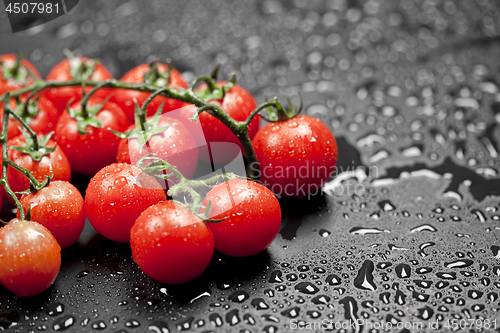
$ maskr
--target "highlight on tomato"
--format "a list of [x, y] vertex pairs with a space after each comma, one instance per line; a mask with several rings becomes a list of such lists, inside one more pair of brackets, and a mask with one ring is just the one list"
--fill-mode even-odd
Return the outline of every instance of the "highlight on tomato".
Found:
[[130, 125], [122, 110], [115, 104], [97, 97], [91, 96], [88, 102], [85, 112], [82, 109], [80, 102], [73, 103], [68, 110], [65, 110], [59, 118], [56, 127], [54, 136], [57, 143], [65, 153], [69, 160], [73, 171], [86, 175], [93, 175], [101, 169], [115, 161], [117, 150], [120, 139], [109, 130], [121, 132], [125, 131]]
[[42, 225], [32, 221], [13, 219], [5, 226], [0, 229], [0, 283], [7, 289], [12, 292], [18, 297], [29, 297], [37, 295], [48, 289], [53, 283], [58, 275], [61, 264], [60, 246], [49, 230]]
[[[79, 191], [70, 183], [66, 181], [51, 181], [47, 186], [38, 191], [28, 194], [23, 195], [20, 200], [24, 208], [26, 214], [29, 210], [32, 220], [36, 221], [46, 227], [56, 239], [59, 245], [63, 248], [68, 248], [76, 242], [82, 233], [85, 223], [85, 206], [84, 201]], [[20, 213], [17, 211], [17, 218], [20, 218]]]
[[86, 191], [85, 197], [86, 215], [91, 224], [98, 233], [111, 240], [119, 242], [130, 242], [130, 231], [136, 220], [143, 211], [150, 206], [166, 200], [165, 192], [159, 182], [153, 177], [141, 171], [140, 169], [133, 165], [121, 163], [113, 163], [103, 168], [91, 179]]
[[260, 171], [260, 181], [278, 195], [302, 198], [311, 193], [318, 193], [322, 185], [331, 178], [334, 173], [338, 155], [337, 143], [331, 131], [320, 119], [309, 116], [300, 116], [269, 123], [259, 130], [252, 142], [258, 160]]
[[278, 201], [274, 194], [263, 185], [246, 179], [232, 179], [215, 186], [208, 194], [202, 204], [206, 207], [211, 206], [209, 218], [223, 220], [216, 223], [207, 223], [214, 236], [216, 249], [229, 256], [242, 257], [253, 255], [265, 250], [277, 236], [281, 223], [281, 209]]
[[133, 259], [144, 272], [145, 274], [158, 281], [169, 284], [180, 284], [194, 279], [203, 273], [208, 266], [212, 258], [214, 250], [214, 239], [211, 231], [202, 220], [180, 204], [170, 200], [152, 206], [143, 211], [136, 221], [131, 230], [131, 246]]

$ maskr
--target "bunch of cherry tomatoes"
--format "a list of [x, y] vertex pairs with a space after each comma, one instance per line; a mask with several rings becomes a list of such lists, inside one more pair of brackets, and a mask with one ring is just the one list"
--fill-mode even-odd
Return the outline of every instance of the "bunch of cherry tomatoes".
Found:
[[[97, 232], [114, 241], [131, 243], [133, 259], [148, 276], [164, 283], [182, 283], [198, 277], [209, 264], [215, 249], [227, 255], [240, 257], [253, 255], [268, 248], [280, 229], [281, 213], [279, 202], [271, 189], [287, 189], [281, 195], [303, 197], [312, 186], [319, 187], [329, 178], [337, 160], [337, 147], [332, 132], [318, 119], [288, 112], [278, 107], [272, 121], [261, 128], [258, 113], [248, 117], [259, 107], [252, 96], [240, 86], [218, 81], [214, 88], [224, 90], [219, 99], [213, 99], [213, 88], [203, 84], [196, 86], [197, 96], [220, 108], [238, 123], [247, 121], [246, 128], [259, 163], [260, 182], [235, 177], [216, 184], [197, 205], [183, 204], [170, 198], [176, 183], [194, 185], [189, 180], [195, 173], [198, 162], [227, 163], [234, 157], [230, 154], [214, 154], [202, 149], [200, 144], [230, 143], [241, 148], [240, 139], [223, 123], [207, 111], [198, 113], [194, 105], [161, 94], [161, 89], [167, 87], [180, 91], [189, 88], [180, 73], [169, 66], [157, 63], [139, 65], [124, 75], [119, 81], [158, 88], [158, 93], [134, 89], [122, 89], [105, 86], [99, 89], [83, 85], [63, 85], [77, 78], [99, 82], [114, 78], [98, 60], [72, 56], [53, 67], [45, 80], [62, 83], [33, 92], [28, 88], [41, 80], [41, 76], [31, 63], [12, 54], [0, 55], [0, 108], [4, 141], [1, 186], [5, 198], [25, 210], [0, 229], [0, 283], [19, 297], [36, 295], [47, 289], [55, 280], [61, 264], [60, 249], [69, 247], [77, 241], [87, 218]], [[145, 171], [144, 160], [150, 156], [165, 161], [174, 172], [169, 175], [166, 190], [157, 174]], [[93, 176], [83, 198], [79, 191], [70, 183], [72, 172]], [[295, 171], [312, 166], [330, 171], [299, 177]], [[195, 189], [186, 185], [182, 190], [194, 198], [199, 197]], [[48, 184], [38, 190], [32, 185], [35, 180]], [[193, 126], [201, 124], [202, 131], [193, 130]]]

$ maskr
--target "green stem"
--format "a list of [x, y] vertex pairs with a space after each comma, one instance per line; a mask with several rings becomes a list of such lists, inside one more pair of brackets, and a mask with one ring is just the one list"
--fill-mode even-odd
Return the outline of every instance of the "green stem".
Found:
[[14, 118], [19, 121], [26, 130], [27, 130], [31, 137], [33, 141], [34, 145], [34, 149], [37, 150], [39, 149], [39, 144], [37, 134], [25, 121], [22, 117], [15, 112], [12, 112], [11, 114], [13, 118]]
[[8, 156], [8, 149], [7, 145], [8, 137], [8, 125], [9, 117], [10, 113], [14, 113], [10, 106], [10, 93], [8, 92], [4, 94], [6, 102], [4, 104], [4, 108], [2, 128], [0, 135], [0, 141], [2, 148], [2, 174], [0, 178], [0, 184], [4, 186], [5, 191], [14, 201], [20, 214], [20, 219], [24, 220], [25, 216], [24, 209], [22, 205], [18, 199], [16, 195], [12, 190], [7, 180], [8, 162], [11, 162]]
[[[113, 79], [104, 82], [100, 82], [84, 79], [74, 79], [70, 81], [63, 82], [55, 81], [37, 81], [30, 86], [11, 92], [11, 96], [14, 97], [31, 92], [30, 99], [40, 91], [44, 89], [71, 86], [77, 86], [82, 85], [96, 87], [92, 90], [95, 91], [105, 86], [118, 89], [126, 89], [152, 93], [192, 104], [200, 108], [199, 112], [206, 111], [226, 125], [239, 139], [243, 148], [247, 161], [251, 167], [250, 178], [254, 180], [258, 178], [259, 171], [257, 158], [250, 139], [248, 135], [248, 127], [252, 119], [263, 109], [267, 107], [272, 107], [277, 108], [281, 107], [276, 100], [267, 102], [257, 107], [245, 121], [237, 121], [232, 118], [218, 106], [208, 103], [194, 93], [193, 88], [200, 82], [205, 81], [210, 89], [219, 89], [215, 80], [212, 76], [201, 76], [193, 82], [189, 88], [182, 90], [166, 87], [160, 90], [156, 87], [145, 82], [139, 83], [128, 83]], [[6, 99], [5, 95], [0, 96], [0, 102]]]

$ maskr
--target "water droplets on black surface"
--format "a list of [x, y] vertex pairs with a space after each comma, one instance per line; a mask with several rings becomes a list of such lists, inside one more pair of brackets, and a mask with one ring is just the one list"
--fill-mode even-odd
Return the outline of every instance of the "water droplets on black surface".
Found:
[[340, 285], [342, 281], [340, 277], [338, 275], [334, 274], [329, 274], [326, 279], [326, 283], [333, 286]]
[[319, 290], [319, 288], [315, 285], [309, 282], [302, 282], [295, 285], [295, 289], [305, 294], [314, 294], [318, 292]]
[[331, 232], [325, 229], [321, 229], [320, 228], [319, 233], [321, 236], [326, 238], [327, 237], [331, 235]]
[[300, 312], [300, 308], [296, 306], [285, 310], [281, 312], [281, 316], [282, 315], [288, 318], [295, 318], [299, 316]]
[[12, 310], [11, 311], [5, 312], [1, 312], [0, 315], [0, 327], [4, 329], [8, 329], [10, 327], [14, 325], [16, 325], [20, 318], [20, 315], [18, 311]]
[[52, 316], [56, 316], [63, 313], [65, 308], [63, 304], [61, 303], [53, 303], [48, 306], [47, 305], [46, 311], [47, 315]]
[[390, 233], [390, 231], [385, 229], [384, 230], [376, 228], [358, 227], [354, 227], [349, 230], [349, 232], [352, 234], [364, 235], [371, 234]]
[[282, 283], [283, 281], [282, 276], [283, 274], [281, 270], [278, 270], [274, 271], [270, 274], [269, 281], [271, 283]]
[[439, 278], [445, 280], [455, 280], [456, 278], [456, 273], [454, 272], [437, 272], [436, 275]]
[[237, 325], [241, 320], [240, 319], [239, 314], [239, 310], [237, 309], [232, 309], [226, 313], [226, 322], [231, 326]]
[[229, 300], [236, 303], [241, 303], [250, 298], [249, 294], [245, 291], [239, 290], [241, 291], [236, 291], [234, 292], [230, 295], [228, 297]]
[[260, 310], [264, 310], [269, 308], [269, 306], [265, 301], [263, 298], [254, 298], [251, 302], [251, 304], [255, 309]]
[[359, 270], [357, 275], [354, 281], [354, 286], [360, 289], [374, 291], [378, 288], [374, 282], [373, 274], [374, 268], [374, 263], [369, 260], [365, 260], [362, 266]]
[[194, 321], [194, 317], [189, 317], [176, 323], [176, 327], [178, 331], [188, 331], [191, 329], [193, 321]]
[[63, 331], [68, 329], [72, 326], [73, 326], [76, 321], [76, 319], [74, 316], [68, 315], [58, 319], [54, 322], [52, 328], [53, 326], [54, 331]]
[[444, 264], [446, 268], [462, 268], [471, 266], [471, 265], [475, 262], [469, 259], [460, 259], [458, 260], [457, 260], [449, 262], [445, 262]]
[[399, 263], [395, 268], [396, 273], [399, 278], [407, 278], [411, 277], [411, 269], [409, 265], [403, 263]]
[[324, 305], [328, 304], [331, 298], [329, 296], [325, 295], [318, 295], [311, 299], [311, 302], [318, 305]]

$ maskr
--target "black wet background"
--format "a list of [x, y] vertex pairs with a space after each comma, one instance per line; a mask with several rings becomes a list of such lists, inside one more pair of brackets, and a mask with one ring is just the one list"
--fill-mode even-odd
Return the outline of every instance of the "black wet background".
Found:
[[[129, 246], [108, 241], [87, 227], [77, 244], [63, 253], [63, 266], [54, 287], [36, 298], [18, 299], [0, 288], [0, 328], [16, 332], [43, 331], [165, 332], [169, 331], [286, 332], [298, 327], [332, 323], [334, 332], [351, 318], [360, 322], [346, 331], [381, 332], [392, 322], [394, 332], [410, 332], [451, 330], [450, 324], [463, 331], [498, 331], [500, 323], [498, 295], [500, 291], [500, 193], [499, 166], [500, 115], [499, 68], [500, 44], [499, 3], [495, 1], [341, 1], [337, 0], [249, 1], [83, 1], [67, 15], [23, 33], [11, 34], [2, 4], [0, 8], [0, 53], [21, 51], [44, 75], [64, 57], [62, 50], [69, 47], [75, 54], [101, 58], [117, 78], [139, 63], [170, 57], [187, 79], [209, 72], [217, 62], [222, 64], [222, 76], [236, 71], [240, 84], [254, 94], [259, 102], [281, 90], [290, 95], [303, 92], [306, 114], [321, 118], [332, 130], [339, 142], [339, 175], [325, 187], [325, 193], [306, 199], [282, 199], [283, 229], [268, 251], [247, 259], [233, 259], [217, 254], [208, 270], [197, 281], [181, 286], [159, 286], [142, 273], [131, 260]], [[77, 180], [84, 187], [86, 178]]]

